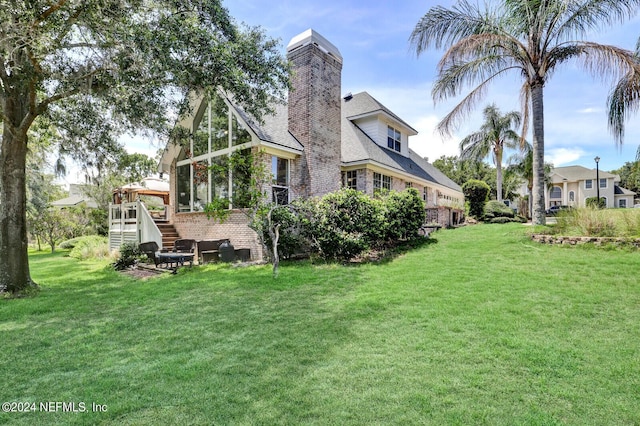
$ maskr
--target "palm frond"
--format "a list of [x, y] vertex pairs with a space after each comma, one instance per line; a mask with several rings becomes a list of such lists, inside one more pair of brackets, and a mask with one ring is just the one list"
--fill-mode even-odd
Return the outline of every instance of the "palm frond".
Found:
[[[579, 56], [576, 56], [579, 62], [592, 76], [606, 80], [610, 78], [617, 79], [621, 78], [629, 73], [638, 64], [638, 58], [632, 51], [614, 46], [590, 42], [576, 42], [575, 47]], [[550, 53], [555, 55], [555, 51]]]
[[499, 32], [499, 28], [494, 22], [499, 15], [490, 11], [481, 11], [476, 4], [471, 3], [466, 0], [461, 0], [450, 9], [440, 6], [433, 7], [421, 18], [412, 32], [409, 40], [418, 55], [432, 47], [439, 49], [448, 47], [474, 34], [490, 33]]
[[621, 23], [636, 15], [640, 6], [640, 0], [583, 0], [577, 1], [558, 2], [565, 3], [566, 9], [562, 14], [564, 19], [562, 23], [555, 29], [554, 33], [556, 40], [577, 39], [593, 31], [612, 26], [617, 23]]
[[621, 78], [608, 97], [608, 118], [609, 130], [613, 133], [616, 144], [621, 144], [624, 138], [624, 125], [627, 119], [633, 114], [637, 112], [640, 107], [640, 64], [637, 64], [627, 75]]

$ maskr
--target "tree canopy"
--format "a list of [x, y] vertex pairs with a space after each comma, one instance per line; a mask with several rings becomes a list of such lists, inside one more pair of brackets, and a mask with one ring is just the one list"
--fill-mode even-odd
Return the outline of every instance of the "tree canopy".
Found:
[[268, 110], [273, 97], [282, 98], [288, 85], [288, 65], [278, 50], [278, 41], [266, 37], [261, 28], [240, 26], [230, 16], [219, 0], [58, 0], [4, 1], [0, 2], [0, 119], [3, 129], [0, 146], [0, 288], [15, 293], [33, 285], [28, 268], [24, 178], [29, 129], [38, 118], [46, 118], [54, 125], [59, 135], [58, 150], [84, 164], [97, 164], [118, 150], [117, 136], [135, 129], [164, 130], [188, 109], [187, 94], [217, 87], [232, 95], [237, 103], [258, 118]]

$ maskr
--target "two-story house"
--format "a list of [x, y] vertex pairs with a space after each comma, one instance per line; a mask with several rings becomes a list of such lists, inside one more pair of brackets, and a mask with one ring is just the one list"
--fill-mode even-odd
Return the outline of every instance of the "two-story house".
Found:
[[598, 171], [580, 166], [569, 166], [567, 167], [557, 167], [551, 170], [551, 182], [546, 191], [546, 207], [557, 205], [565, 205], [573, 207], [586, 207], [586, 199], [599, 196], [604, 199], [607, 208], [622, 208], [633, 207], [635, 193], [619, 186], [620, 176], [603, 171]]
[[308, 30], [292, 39], [287, 48], [287, 56], [293, 68], [292, 86], [286, 104], [274, 104], [275, 114], [264, 117], [261, 124], [233, 103], [233, 98], [220, 92], [210, 97], [195, 97], [193, 115], [178, 123], [192, 134], [188, 145], [169, 143], [161, 160], [160, 169], [170, 175], [171, 189], [172, 222], [182, 238], [205, 239], [230, 238], [234, 247], [251, 247], [253, 259], [258, 257], [261, 250], [252, 231], [247, 227], [241, 200], [228, 207], [232, 210], [230, 218], [222, 224], [208, 219], [203, 211], [204, 206], [216, 198], [234, 199], [233, 195], [248, 179], [240, 169], [224, 172], [230, 155], [260, 152], [273, 177], [271, 188], [274, 201], [285, 203], [297, 197], [319, 196], [346, 186], [371, 194], [380, 189], [401, 190], [410, 187], [416, 188], [426, 202], [428, 222], [438, 222], [444, 226], [454, 225], [463, 220], [464, 198], [461, 188], [409, 147], [409, 137], [418, 134], [412, 127], [366, 92], [341, 96], [341, 73], [343, 58], [336, 47], [315, 31]]

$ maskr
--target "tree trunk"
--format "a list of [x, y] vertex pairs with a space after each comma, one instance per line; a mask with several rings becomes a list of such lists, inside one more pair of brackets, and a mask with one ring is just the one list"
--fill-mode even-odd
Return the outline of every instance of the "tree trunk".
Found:
[[[15, 294], [19, 294], [30, 288], [38, 286], [32, 281], [29, 273], [26, 207], [26, 186], [25, 182], [26, 170], [27, 139], [26, 130], [13, 133], [9, 130], [9, 125], [5, 122], [3, 126], [3, 134], [0, 143], [0, 291], [5, 291]], [[5, 116], [12, 120], [12, 112], [16, 112], [19, 118], [19, 111], [12, 111], [7, 101], [5, 112]]]
[[273, 265], [273, 277], [277, 279], [279, 272], [279, 256], [278, 249], [279, 233], [280, 223], [273, 228], [272, 243], [273, 257], [272, 261]]
[[503, 194], [502, 189], [503, 185], [502, 162], [502, 151], [500, 150], [495, 152], [496, 168], [496, 192], [497, 192], [496, 196], [497, 201], [502, 202], [503, 198]]
[[543, 86], [540, 82], [532, 85], [531, 91], [532, 113], [532, 118], [533, 124], [532, 128], [533, 150], [533, 202], [532, 221], [533, 225], [546, 225], [545, 208], [544, 156], [544, 120], [543, 97]]

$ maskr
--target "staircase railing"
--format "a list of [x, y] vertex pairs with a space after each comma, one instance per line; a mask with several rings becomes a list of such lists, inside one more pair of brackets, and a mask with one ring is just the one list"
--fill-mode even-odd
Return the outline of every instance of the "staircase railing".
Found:
[[159, 229], [143, 203], [137, 201], [135, 202], [109, 205], [109, 246], [110, 250], [116, 250], [123, 244], [128, 242], [135, 243], [154, 241], [158, 243], [159, 247], [162, 247], [162, 235]]

